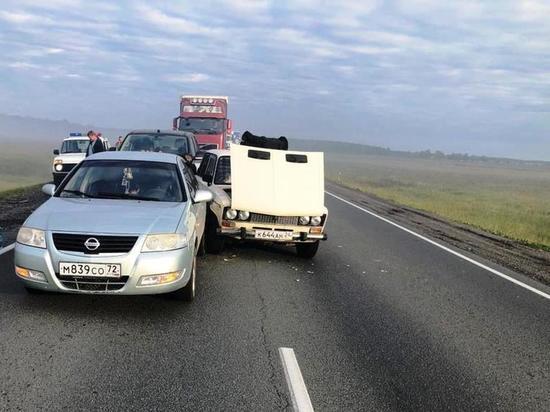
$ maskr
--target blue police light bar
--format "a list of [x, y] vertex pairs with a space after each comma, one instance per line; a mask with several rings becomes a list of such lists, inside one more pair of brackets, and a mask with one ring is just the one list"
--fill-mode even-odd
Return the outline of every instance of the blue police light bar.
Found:
[[71, 137], [83, 136], [82, 135], [82, 133], [78, 132], [72, 132], [68, 135]]

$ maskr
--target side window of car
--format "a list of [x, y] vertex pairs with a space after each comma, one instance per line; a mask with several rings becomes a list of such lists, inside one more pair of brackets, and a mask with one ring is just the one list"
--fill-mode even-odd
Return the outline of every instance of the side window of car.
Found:
[[231, 184], [231, 175], [230, 156], [221, 156], [218, 162], [218, 166], [216, 170], [214, 181], [215, 184]]
[[182, 167], [183, 167], [184, 175], [188, 189], [190, 193], [191, 198], [195, 198], [195, 194], [198, 189], [198, 183], [193, 172], [191, 170], [185, 163]]
[[206, 178], [210, 183], [213, 181], [215, 168], [216, 168], [217, 156], [212, 154], [210, 154], [203, 177], [207, 177]]
[[199, 166], [197, 173], [198, 176], [203, 177], [210, 157], [211, 155], [207, 153], [205, 153]]

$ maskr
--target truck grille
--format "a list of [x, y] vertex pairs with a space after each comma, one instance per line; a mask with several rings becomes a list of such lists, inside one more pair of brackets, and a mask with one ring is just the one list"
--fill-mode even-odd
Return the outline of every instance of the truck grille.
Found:
[[291, 225], [298, 225], [299, 217], [295, 216], [277, 216], [254, 213], [250, 213], [250, 222], [255, 223], [268, 224]]
[[[116, 236], [98, 235], [76, 234], [53, 233], [53, 238], [54, 244], [57, 250], [64, 251], [80, 252], [88, 254], [111, 253], [127, 253], [132, 249], [138, 237], [136, 236]], [[85, 242], [92, 238], [96, 239], [99, 243], [99, 247], [94, 250], [90, 250], [85, 246]]]
[[56, 275], [64, 287], [74, 290], [91, 291], [96, 291], [100, 292], [105, 291], [115, 291], [123, 288], [129, 278], [128, 276], [117, 278], [92, 278], [69, 276], [61, 276], [57, 273]]

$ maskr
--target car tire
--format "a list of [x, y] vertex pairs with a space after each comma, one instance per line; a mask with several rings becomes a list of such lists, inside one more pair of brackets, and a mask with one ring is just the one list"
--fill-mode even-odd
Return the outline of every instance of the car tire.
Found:
[[302, 258], [309, 259], [313, 258], [316, 254], [319, 247], [319, 242], [318, 240], [312, 243], [297, 243], [296, 246], [297, 255]]
[[205, 238], [206, 253], [219, 254], [223, 251], [225, 243], [225, 238], [221, 236], [217, 233], [217, 219], [212, 216], [207, 219], [206, 231], [205, 235], [206, 239]]
[[172, 293], [173, 296], [178, 300], [189, 302], [193, 300], [195, 296], [196, 286], [196, 257], [193, 258], [193, 263], [191, 271], [191, 275], [189, 280], [187, 284], [182, 288]]

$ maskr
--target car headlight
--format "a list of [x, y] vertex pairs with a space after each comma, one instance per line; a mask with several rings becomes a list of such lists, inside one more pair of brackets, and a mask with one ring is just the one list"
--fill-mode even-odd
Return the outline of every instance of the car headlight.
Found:
[[17, 266], [15, 266], [15, 270], [17, 275], [20, 277], [31, 280], [39, 282], [47, 283], [47, 280], [43, 272], [32, 270]]
[[247, 211], [240, 211], [239, 210], [238, 215], [239, 220], [245, 221], [249, 219], [250, 215], [251, 214]]
[[55, 168], [55, 170], [59, 172], [60, 171], [62, 171], [63, 167], [64, 166], [60, 163], [59, 163], [57, 164], [56, 164], [54, 168]]
[[302, 225], [308, 225], [310, 221], [310, 217], [308, 216], [301, 216], [299, 219], [299, 224]]
[[232, 209], [227, 209], [225, 213], [225, 217], [230, 220], [234, 220], [237, 217], [238, 213], [236, 210]]
[[19, 243], [30, 246], [35, 247], [42, 248], [46, 249], [45, 232], [42, 230], [25, 227], [21, 227], [18, 232], [16, 240]]
[[320, 225], [322, 220], [321, 216], [313, 216], [312, 218], [311, 216], [310, 224], [313, 226], [318, 226]]
[[185, 272], [185, 268], [183, 272], [172, 272], [163, 274], [153, 275], [147, 275], [141, 276], [137, 285], [138, 287], [147, 286], [152, 286], [165, 284], [174, 282], [180, 279], [181, 275]]
[[154, 235], [148, 235], [146, 238], [141, 251], [144, 252], [149, 252], [166, 251], [178, 249], [183, 248], [188, 246], [188, 241], [186, 236], [182, 234], [156, 234]]

